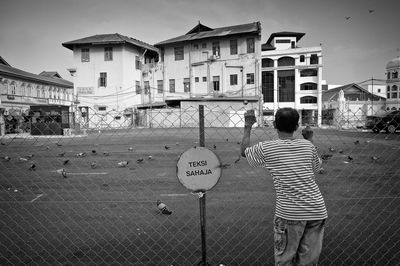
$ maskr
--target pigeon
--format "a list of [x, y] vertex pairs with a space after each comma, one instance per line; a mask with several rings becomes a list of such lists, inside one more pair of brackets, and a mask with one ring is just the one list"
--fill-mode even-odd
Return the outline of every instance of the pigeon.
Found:
[[335, 152], [335, 149], [332, 147], [330, 147], [329, 150], [331, 152]]
[[46, 150], [49, 150], [51, 148], [48, 146], [46, 146]]
[[353, 157], [349, 155], [348, 158], [347, 156], [348, 161], [353, 161]]
[[143, 158], [139, 158], [138, 160], [137, 158], [137, 163], [141, 163], [145, 160]]
[[129, 162], [127, 161], [120, 161], [119, 163], [118, 161], [118, 166], [121, 167], [126, 167], [127, 166]]
[[371, 156], [371, 160], [376, 161], [379, 159], [379, 158], [375, 156]]
[[8, 156], [5, 156], [4, 159], [6, 161], [10, 161], [12, 159]]
[[163, 147], [167, 150], [171, 148], [170, 147], [166, 145]]
[[97, 167], [97, 163], [95, 161], [91, 163], [91, 168], [94, 169]]
[[168, 215], [172, 214], [172, 211], [169, 210], [166, 204], [162, 203], [160, 200], [156, 200], [158, 201], [156, 202], [158, 210], [163, 214]]
[[129, 151], [133, 151], [133, 147], [129, 147], [128, 149]]
[[341, 154], [343, 153], [343, 150], [341, 150], [337, 151]]
[[327, 160], [331, 158], [333, 156], [330, 154], [322, 154], [321, 157], [322, 160]]
[[34, 163], [32, 164], [31, 165], [29, 169], [30, 170], [34, 171], [36, 169], [36, 165]]
[[59, 157], [64, 157], [64, 156], [66, 152], [64, 150], [63, 152], [58, 154]]
[[76, 154], [76, 157], [85, 157], [86, 155], [86, 153], [85, 152], [81, 152], [81, 153]]
[[28, 159], [32, 159], [34, 156], [34, 154], [30, 154], [26, 156]]
[[214, 144], [213, 147], [215, 149], [218, 147]]
[[97, 151], [96, 150], [92, 150], [92, 154], [95, 155], [97, 154]]
[[356, 145], [360, 143], [359, 140], [357, 140], [353, 143]]
[[237, 144], [240, 145], [242, 143], [239, 141], [237, 141]]
[[150, 160], [154, 159], [153, 158], [152, 155], [149, 155], [148, 158]]
[[55, 171], [59, 174], [61, 174], [65, 179], [67, 176], [67, 174], [65, 169], [63, 168]]
[[18, 159], [21, 161], [28, 161], [28, 159], [21, 157]]
[[63, 163], [63, 165], [67, 165], [69, 162], [69, 160], [65, 160]]

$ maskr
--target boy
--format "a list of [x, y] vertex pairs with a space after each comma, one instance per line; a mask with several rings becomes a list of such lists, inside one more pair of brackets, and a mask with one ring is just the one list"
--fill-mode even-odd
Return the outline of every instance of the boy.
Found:
[[302, 132], [305, 140], [293, 138], [293, 133], [298, 129], [299, 113], [293, 108], [280, 108], [275, 115], [274, 126], [277, 130], [279, 139], [275, 140], [262, 142], [250, 147], [250, 139], [251, 127], [256, 121], [253, 111], [247, 111], [245, 115], [245, 124], [241, 150], [241, 155], [247, 158], [248, 163], [254, 167], [264, 167], [269, 170], [273, 178], [276, 195], [276, 201], [274, 223], [274, 251], [275, 265], [317, 265], [322, 246], [325, 220], [328, 217], [324, 201], [320, 191], [315, 181], [315, 173], [319, 171], [321, 166], [321, 160], [318, 155], [316, 148], [312, 143], [313, 131], [308, 128]]

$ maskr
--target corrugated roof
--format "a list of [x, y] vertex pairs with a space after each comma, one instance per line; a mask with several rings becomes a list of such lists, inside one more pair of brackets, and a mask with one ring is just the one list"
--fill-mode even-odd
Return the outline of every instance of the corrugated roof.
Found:
[[105, 34], [95, 35], [75, 40], [67, 42], [62, 43], [63, 46], [71, 50], [73, 50], [74, 45], [81, 45], [88, 44], [92, 45], [113, 44], [129, 44], [147, 49], [155, 52], [159, 52], [157, 48], [149, 44], [139, 40], [126, 36], [122, 35], [118, 33], [113, 33], [115, 34]]
[[278, 37], [296, 37], [296, 41], [298, 42], [305, 34], [305, 33], [296, 32], [282, 31], [283, 32], [278, 32], [272, 33], [266, 43], [270, 45], [273, 39], [273, 38]]
[[175, 43], [197, 40], [208, 38], [223, 37], [227, 36], [232, 35], [247, 33], [256, 33], [261, 34], [261, 29], [260, 22], [255, 22], [251, 23], [245, 24], [217, 28], [207, 31], [203, 31], [190, 33], [193, 29], [187, 34], [183, 35], [163, 41], [153, 45], [157, 47]]
[[0, 75], [2, 75], [24, 79], [48, 84], [53, 85], [64, 87], [73, 88], [73, 83], [67, 80], [66, 80], [59, 78], [54, 78], [43, 76], [38, 75], [31, 73], [12, 67], [6, 65], [0, 64]]
[[[343, 90], [344, 93], [349, 90], [353, 88], [360, 91], [360, 93], [362, 93], [368, 95], [373, 95], [372, 93], [360, 86], [355, 83], [352, 83], [338, 87], [325, 91], [322, 92], [322, 100], [325, 101], [337, 100], [338, 96], [340, 91]], [[384, 98], [378, 95], [374, 95], [374, 97], [378, 97], [384, 99]]]

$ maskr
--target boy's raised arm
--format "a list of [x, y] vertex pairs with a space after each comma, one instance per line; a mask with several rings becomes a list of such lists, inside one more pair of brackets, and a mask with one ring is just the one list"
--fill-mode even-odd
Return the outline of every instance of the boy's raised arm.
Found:
[[254, 124], [255, 122], [256, 124], [256, 119], [255, 115], [254, 110], [248, 110], [244, 115], [245, 120], [244, 131], [242, 140], [241, 145], [241, 151], [240, 153], [242, 157], [245, 157], [245, 149], [250, 146], [250, 139], [251, 129]]

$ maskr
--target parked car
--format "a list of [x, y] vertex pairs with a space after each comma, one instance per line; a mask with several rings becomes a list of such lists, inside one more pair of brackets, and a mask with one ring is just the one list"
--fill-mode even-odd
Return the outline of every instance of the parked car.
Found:
[[366, 128], [371, 129], [373, 132], [378, 133], [382, 130], [384, 130], [388, 133], [395, 133], [396, 130], [400, 130], [400, 110], [394, 110], [396, 111], [391, 111], [380, 115], [368, 116], [366, 118]]

